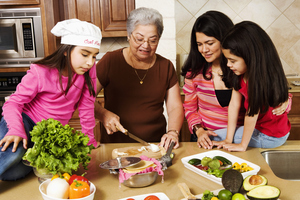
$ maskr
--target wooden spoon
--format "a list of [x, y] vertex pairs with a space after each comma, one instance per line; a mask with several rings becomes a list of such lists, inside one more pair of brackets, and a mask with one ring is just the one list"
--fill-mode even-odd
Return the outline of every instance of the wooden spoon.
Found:
[[189, 188], [186, 183], [178, 183], [178, 186], [180, 189], [186, 200], [187, 199], [196, 199], [196, 198], [191, 192]]

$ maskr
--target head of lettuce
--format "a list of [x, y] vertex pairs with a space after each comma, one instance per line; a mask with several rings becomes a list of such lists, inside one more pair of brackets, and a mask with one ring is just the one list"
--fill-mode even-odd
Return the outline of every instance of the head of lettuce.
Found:
[[39, 121], [30, 133], [32, 142], [34, 142], [33, 147], [28, 149], [22, 159], [30, 162], [30, 165], [34, 167], [38, 170], [43, 169], [53, 174], [62, 174], [66, 172], [70, 174], [78, 169], [80, 164], [87, 170], [88, 163], [90, 162], [91, 158], [88, 154], [90, 154], [92, 149], [94, 149], [93, 145], [88, 146], [89, 137], [79, 131], [77, 131], [70, 127], [68, 124], [64, 126], [58, 121], [51, 118], [50, 119]]

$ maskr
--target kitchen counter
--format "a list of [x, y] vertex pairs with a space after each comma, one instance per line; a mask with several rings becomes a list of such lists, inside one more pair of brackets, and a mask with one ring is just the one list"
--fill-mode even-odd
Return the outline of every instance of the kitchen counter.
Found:
[[[211, 191], [222, 188], [222, 186], [203, 177], [185, 168], [181, 161], [181, 158], [195, 154], [205, 152], [210, 150], [199, 149], [196, 145], [196, 143], [182, 142], [179, 149], [173, 150], [175, 157], [173, 161], [173, 165], [164, 171], [164, 180], [163, 184], [161, 176], [159, 176], [154, 184], [150, 186], [142, 188], [129, 188], [123, 185], [119, 188], [118, 176], [109, 173], [109, 170], [102, 169], [98, 166], [101, 163], [111, 159], [112, 149], [129, 146], [137, 146], [141, 145], [137, 143], [121, 144], [102, 144], [99, 148], [92, 150], [92, 160], [88, 167], [87, 178], [96, 185], [95, 200], [116, 200], [121, 198], [150, 193], [163, 192], [172, 200], [178, 200], [184, 198], [177, 185], [179, 183], [184, 182], [190, 187], [192, 194], [201, 194], [207, 189]], [[270, 168], [260, 153], [265, 149], [254, 148], [250, 148], [245, 152], [230, 152], [231, 154], [256, 164], [262, 167], [258, 174], [264, 175], [268, 180], [268, 184], [278, 187], [281, 191], [280, 200], [289, 200], [299, 196], [300, 181], [290, 181], [281, 179], [275, 176]], [[38, 189], [39, 185], [37, 178], [32, 172], [26, 178], [16, 181], [0, 181], [0, 193], [1, 199], [14, 200], [30, 200], [41, 200], [43, 199]], [[298, 141], [289, 141], [284, 145], [278, 148], [281, 150], [300, 150], [300, 140]], [[85, 171], [80, 168], [76, 174], [81, 174]]]

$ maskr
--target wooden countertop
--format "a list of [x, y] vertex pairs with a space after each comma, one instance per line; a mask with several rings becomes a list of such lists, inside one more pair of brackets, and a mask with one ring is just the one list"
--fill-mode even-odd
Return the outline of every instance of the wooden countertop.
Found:
[[[95, 200], [116, 200], [122, 198], [138, 195], [159, 192], [163, 192], [172, 200], [182, 199], [183, 196], [178, 187], [177, 184], [184, 181], [189, 187], [193, 194], [201, 194], [207, 189], [212, 191], [222, 188], [222, 186], [203, 177], [185, 168], [181, 161], [181, 158], [195, 154], [196, 154], [210, 150], [199, 149], [196, 145], [196, 143], [184, 142], [180, 144], [180, 148], [172, 151], [175, 153], [175, 157], [173, 161], [173, 165], [164, 171], [164, 183], [161, 182], [161, 177], [159, 176], [156, 182], [150, 186], [142, 188], [129, 188], [123, 185], [119, 188], [118, 176], [109, 173], [109, 170], [102, 169], [98, 166], [101, 163], [111, 159], [111, 153], [113, 149], [121, 147], [132, 146], [137, 146], [141, 145], [137, 143], [121, 144], [102, 144], [99, 148], [92, 150], [92, 160], [88, 167], [88, 171], [87, 178], [96, 185]], [[300, 181], [290, 181], [281, 179], [275, 176], [270, 168], [260, 153], [265, 149], [254, 148], [250, 148], [245, 152], [230, 152], [231, 154], [256, 164], [262, 168], [258, 173], [268, 178], [268, 184], [278, 187], [282, 191], [280, 198], [282, 200], [289, 200], [299, 196]], [[16, 181], [0, 181], [0, 193], [1, 199], [18, 200], [22, 199], [23, 200], [41, 200], [43, 199], [38, 189], [39, 185], [37, 177], [32, 173], [23, 179]], [[287, 141], [287, 143], [278, 149], [283, 150], [300, 150], [300, 140], [298, 141]], [[79, 169], [77, 174], [82, 174], [85, 170]]]

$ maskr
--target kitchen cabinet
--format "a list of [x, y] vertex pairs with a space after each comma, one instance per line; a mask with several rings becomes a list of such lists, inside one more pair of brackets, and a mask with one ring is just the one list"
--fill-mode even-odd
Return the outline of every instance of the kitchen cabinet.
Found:
[[126, 25], [127, 17], [130, 12], [135, 8], [134, 0], [63, 0], [63, 3], [61, 9], [63, 8], [63, 15], [64, 19], [68, 19], [75, 18], [93, 23], [101, 29], [103, 37], [122, 37], [127, 36]]
[[291, 124], [290, 136], [289, 136], [288, 140], [300, 140], [300, 92], [291, 92], [292, 96], [293, 94], [292, 101], [292, 105], [291, 110], [288, 115], [289, 120]]
[[0, 0], [0, 5], [31, 5], [40, 4], [40, 0]]

